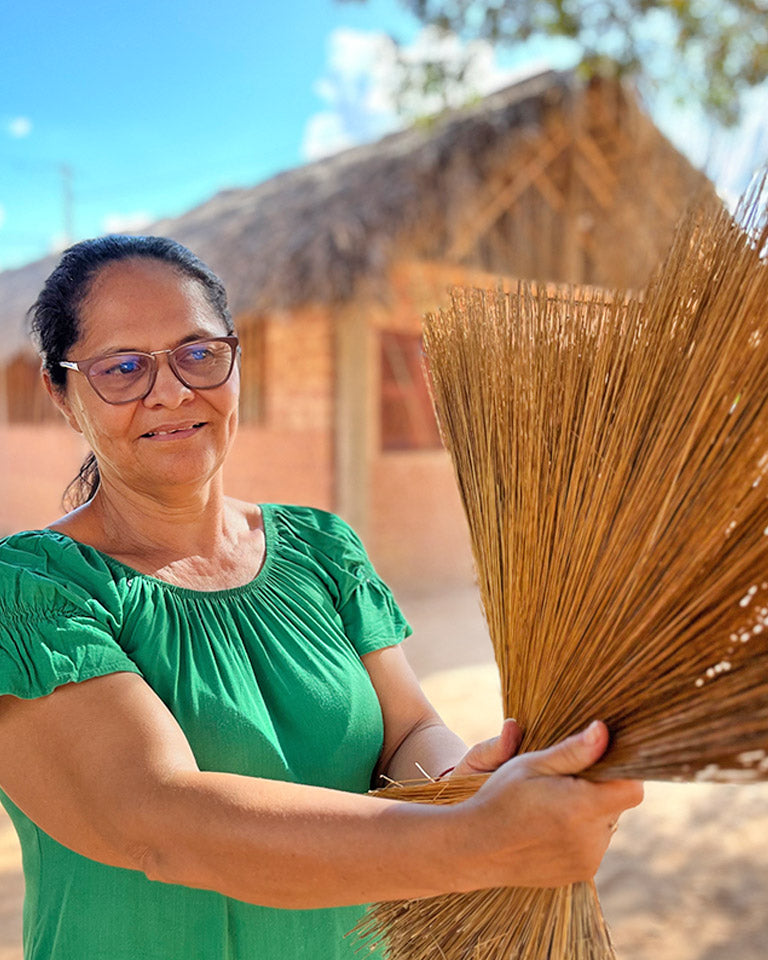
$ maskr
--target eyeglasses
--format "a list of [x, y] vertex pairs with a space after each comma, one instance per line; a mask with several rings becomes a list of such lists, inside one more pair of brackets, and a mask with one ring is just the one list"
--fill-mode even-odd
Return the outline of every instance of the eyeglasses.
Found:
[[237, 336], [226, 336], [184, 343], [174, 348], [145, 353], [137, 351], [111, 354], [81, 361], [60, 361], [59, 366], [82, 373], [100, 398], [110, 404], [119, 405], [143, 399], [151, 392], [156, 380], [158, 369], [158, 356], [167, 355], [169, 365], [176, 378], [186, 387], [196, 390], [213, 389], [225, 383], [230, 377], [239, 348]]

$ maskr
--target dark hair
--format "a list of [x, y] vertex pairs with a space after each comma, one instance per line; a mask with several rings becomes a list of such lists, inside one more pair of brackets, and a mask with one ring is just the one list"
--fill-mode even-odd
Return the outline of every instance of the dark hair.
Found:
[[[228, 334], [234, 332], [225, 289], [221, 280], [208, 266], [184, 246], [170, 239], [150, 236], [110, 235], [83, 241], [65, 250], [58, 264], [46, 281], [37, 299], [28, 312], [30, 327], [38, 345], [44, 367], [55, 389], [63, 391], [66, 385], [67, 370], [59, 365], [80, 337], [80, 309], [85, 301], [100, 270], [111, 263], [141, 257], [161, 261], [186, 276], [200, 283], [210, 304], [224, 323]], [[69, 510], [92, 499], [101, 479], [94, 453], [89, 453], [78, 474], [64, 492], [64, 504]]]

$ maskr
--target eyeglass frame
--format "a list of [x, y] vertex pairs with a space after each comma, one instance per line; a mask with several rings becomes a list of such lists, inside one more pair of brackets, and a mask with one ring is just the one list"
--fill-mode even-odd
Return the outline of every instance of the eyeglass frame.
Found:
[[[231, 375], [241, 350], [238, 337], [233, 335], [214, 337], [206, 337], [181, 343], [175, 347], [150, 352], [135, 350], [119, 351], [102, 355], [79, 361], [62, 360], [58, 362], [58, 366], [83, 374], [91, 387], [101, 400], [111, 405], [122, 405], [145, 399], [151, 392], [155, 384], [159, 368], [157, 357], [164, 354], [168, 354], [168, 366], [178, 381], [188, 389], [195, 390], [215, 389], [227, 382]], [[90, 368], [97, 362], [120, 356], [136, 356], [149, 358], [151, 364], [149, 385], [144, 393], [126, 400], [108, 400], [99, 391], [89, 376]], [[211, 342], [225, 342], [230, 346], [231, 358], [226, 376], [217, 383], [203, 386], [192, 385], [187, 382], [176, 368], [173, 358], [175, 352], [199, 343], [209, 343]]]

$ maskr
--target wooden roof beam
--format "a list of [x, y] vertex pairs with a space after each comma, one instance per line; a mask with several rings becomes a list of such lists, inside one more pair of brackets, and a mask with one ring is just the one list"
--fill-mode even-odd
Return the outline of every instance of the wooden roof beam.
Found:
[[449, 259], [463, 259], [475, 245], [480, 237], [500, 218], [529, 187], [536, 184], [536, 181], [561, 154], [570, 142], [570, 138], [564, 128], [560, 127], [543, 145], [533, 158], [518, 172], [508, 184], [492, 197], [478, 214], [470, 228], [454, 239], [447, 255]]

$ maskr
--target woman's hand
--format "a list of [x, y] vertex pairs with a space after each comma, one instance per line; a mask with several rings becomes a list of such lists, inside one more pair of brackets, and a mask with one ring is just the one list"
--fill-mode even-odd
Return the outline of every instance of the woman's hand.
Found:
[[518, 724], [514, 719], [509, 718], [504, 720], [500, 734], [495, 737], [479, 742], [471, 748], [449, 773], [444, 775], [452, 777], [476, 774], [491, 773], [498, 769], [501, 765], [515, 756], [521, 742], [522, 732]]
[[[521, 755], [502, 765], [472, 798], [453, 807], [460, 820], [469, 817], [469, 829], [462, 823], [456, 837], [471, 837], [469, 847], [463, 847], [460, 841], [454, 853], [466, 865], [471, 860], [470, 872], [477, 877], [470, 888], [479, 885], [555, 887], [594, 877], [619, 817], [624, 810], [641, 803], [643, 786], [637, 781], [620, 780], [594, 783], [575, 776], [596, 762], [608, 745], [608, 731], [604, 724], [596, 721], [580, 734], [570, 737], [548, 749]], [[478, 830], [478, 823], [482, 823], [482, 834]]]

